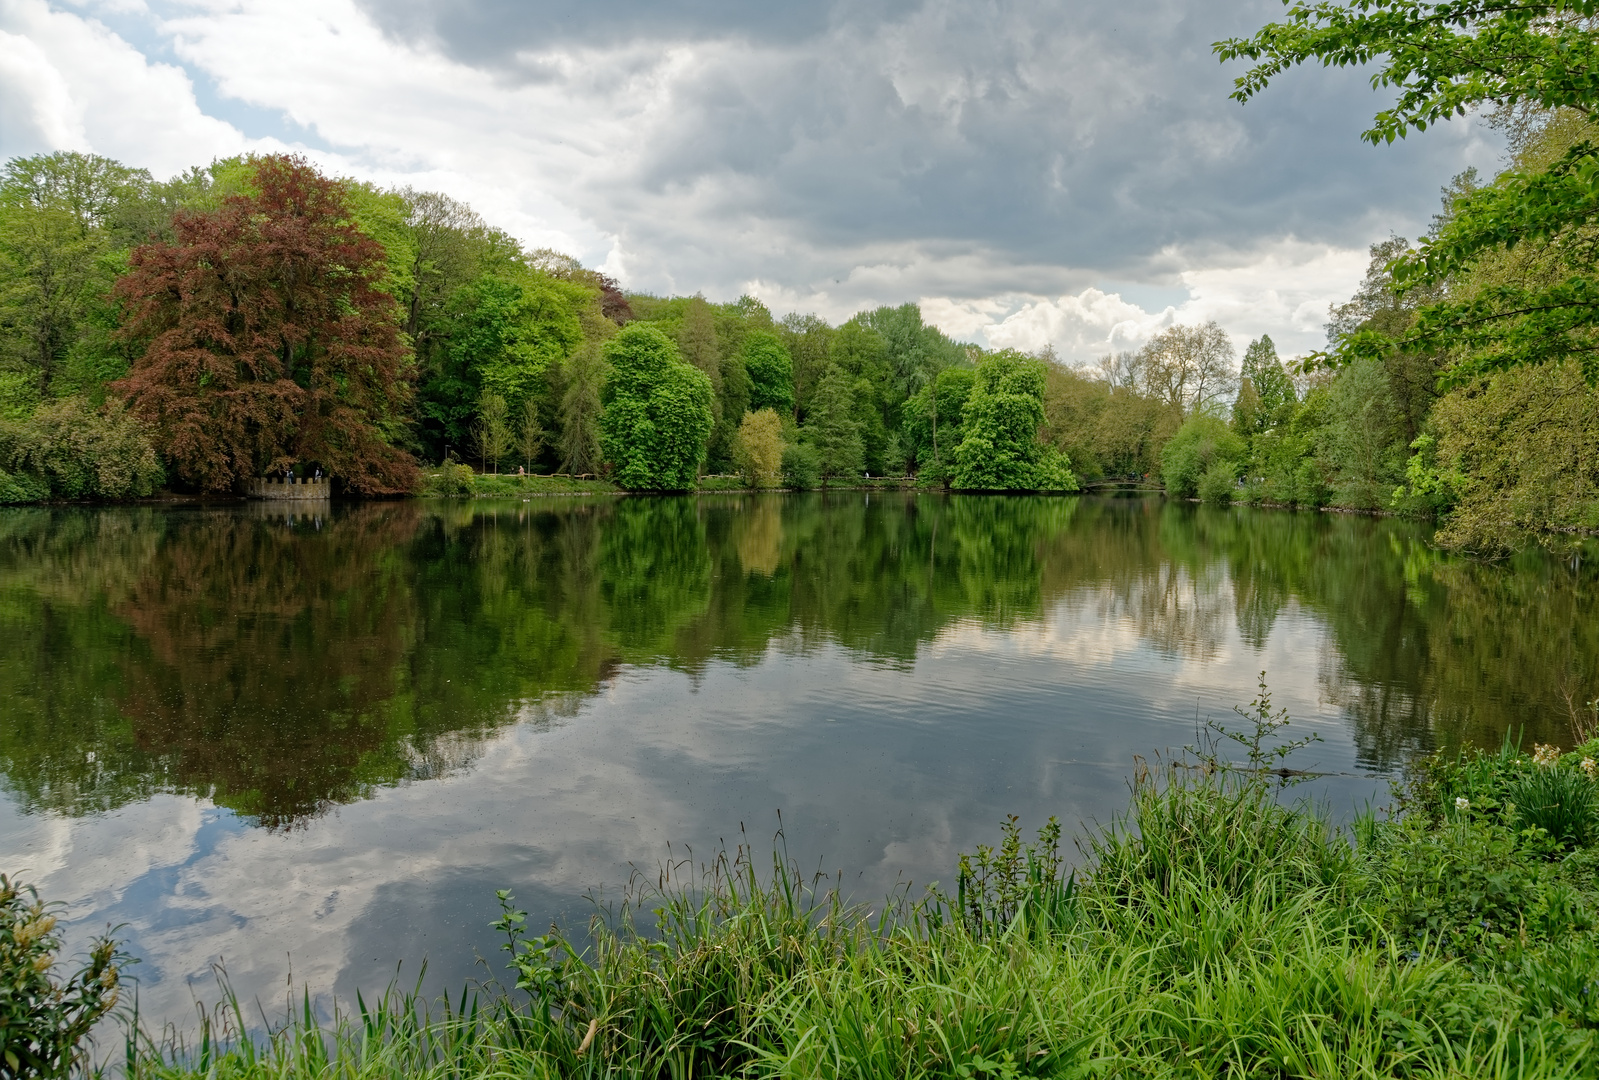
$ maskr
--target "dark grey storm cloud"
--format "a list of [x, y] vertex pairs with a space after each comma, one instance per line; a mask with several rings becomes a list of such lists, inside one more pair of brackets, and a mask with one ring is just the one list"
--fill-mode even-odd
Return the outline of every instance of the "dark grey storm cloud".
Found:
[[430, 0], [358, 0], [359, 5], [387, 32], [405, 41], [437, 43], [452, 58], [467, 63], [504, 63], [518, 51], [537, 51], [565, 43], [602, 46], [641, 40], [669, 43], [713, 38], [737, 38], [765, 42], [793, 42], [817, 36], [842, 21], [873, 21], [893, 17], [915, 7], [915, 0], [864, 0], [849, 4], [799, 2], [763, 4], [737, 0], [629, 0], [575, 5], [557, 0], [477, 0], [462, 4]]
[[[626, 166], [596, 183], [588, 213], [623, 223], [630, 247], [676, 250], [692, 261], [698, 238], [684, 233], [685, 221], [758, 222], [820, 247], [913, 242], [927, 250], [984, 248], [1019, 266], [1092, 267], [1103, 273], [1140, 273], [1168, 245], [1246, 247], [1271, 235], [1358, 246], [1386, 227], [1412, 228], [1436, 206], [1436, 191], [1462, 166], [1462, 133], [1442, 131], [1378, 150], [1360, 142], [1359, 133], [1385, 101], [1358, 71], [1296, 70], [1247, 107], [1228, 99], [1239, 66], [1223, 67], [1210, 51], [1213, 40], [1253, 31], [1283, 11], [1271, 1], [1187, 3], [1141, 0], [1119, 3], [928, 3], [881, 8], [817, 5], [629, 4], [559, 14], [537, 3], [511, 12], [498, 0], [446, 4], [407, 0], [373, 12], [392, 32], [432, 34], [453, 56], [496, 67], [542, 71], [543, 58], [570, 43], [683, 41], [699, 47], [702, 62], [685, 70]], [[704, 237], [706, 261], [744, 263], [720, 235]]]
[[[750, 288], [777, 305], [842, 315], [859, 305], [922, 299], [973, 334], [1040, 299], [1077, 303], [1027, 315], [1039, 326], [1077, 319], [1106, 341], [1110, 328], [1237, 308], [1240, 325], [1318, 335], [1319, 312], [1358, 281], [1365, 246], [1395, 230], [1414, 236], [1436, 208], [1439, 188], [1466, 165], [1492, 170], [1498, 153], [1479, 125], [1460, 121], [1381, 149], [1364, 145], [1358, 134], [1391, 99], [1358, 70], [1293, 70], [1248, 106], [1228, 99], [1241, 65], [1222, 66], [1210, 48], [1217, 39], [1251, 33], [1284, 12], [1277, 0], [879, 0], [761, 5], [720, 0], [623, 0], [587, 5], [481, 0], [239, 0], [219, 5], [182, 0], [12, 0], [0, 4], [0, 27], [29, 44], [0, 75], [0, 95], [43, 145], [93, 147], [165, 164], [299, 141], [334, 171], [451, 191], [533, 244], [557, 243], [638, 288], [731, 298]], [[1143, 297], [1153, 310], [1087, 294], [1091, 286]]]

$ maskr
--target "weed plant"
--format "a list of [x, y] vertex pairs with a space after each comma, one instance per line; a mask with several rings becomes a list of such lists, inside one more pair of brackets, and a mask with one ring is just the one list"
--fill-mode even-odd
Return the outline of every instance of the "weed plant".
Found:
[[1139, 766], [1125, 815], [1081, 841], [1075, 872], [1059, 852], [1060, 826], [1050, 820], [1029, 843], [1012, 817], [996, 845], [960, 859], [954, 894], [898, 895], [876, 910], [847, 903], [836, 879], [807, 878], [777, 853], [767, 863], [744, 845], [696, 869], [671, 867], [582, 935], [530, 935], [510, 893], [501, 894], [511, 985], [432, 1004], [395, 992], [323, 1026], [305, 1015], [252, 1040], [237, 1017], [189, 1048], [141, 1036], [130, 1043], [129, 1073], [154, 1077], [799, 1077], [1594, 1077], [1599, 1076], [1599, 866], [1592, 799], [1599, 744], [1564, 755], [1547, 748], [1431, 757], [1410, 775], [1393, 815], [1365, 814], [1347, 831], [1283, 787], [1281, 724], [1263, 688], [1235, 741], [1249, 752], [1241, 763], [1222, 760], [1230, 735], [1164, 766]]

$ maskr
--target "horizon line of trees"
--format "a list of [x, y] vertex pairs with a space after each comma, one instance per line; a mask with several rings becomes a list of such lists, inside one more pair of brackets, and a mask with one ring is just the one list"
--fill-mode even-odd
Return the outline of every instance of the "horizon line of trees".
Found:
[[[473, 459], [482, 467], [604, 475], [633, 490], [690, 490], [704, 473], [741, 472], [753, 486], [815, 487], [866, 476], [905, 475], [966, 490], [1075, 490], [1080, 479], [1157, 476], [1176, 496], [1449, 515], [1451, 541], [1478, 548], [1504, 517], [1551, 528], [1599, 525], [1589, 461], [1561, 439], [1592, 427], [1595, 411], [1580, 373], [1549, 364], [1497, 375], [1497, 388], [1443, 386], [1449, 354], [1403, 350], [1309, 373], [1280, 359], [1269, 336], [1252, 341], [1240, 362], [1219, 324], [1167, 327], [1141, 348], [1072, 368], [1046, 352], [984, 351], [925, 324], [915, 303], [864, 311], [834, 327], [815, 315], [774, 316], [760, 301], [629, 295], [613, 280], [554, 250], [530, 250], [448, 195], [326, 178], [300, 158], [230, 158], [162, 182], [105, 158], [66, 152], [11, 160], [0, 174], [0, 501], [141, 496], [161, 486], [231, 492], [252, 477], [321, 468], [354, 494], [385, 495], [418, 490], [421, 463]], [[1391, 266], [1411, 248], [1399, 237], [1374, 246], [1371, 270], [1352, 300], [1330, 310], [1330, 343], [1401, 334], [1440, 291], [1396, 291]], [[1517, 161], [1555, 158], [1587, 131], [1587, 120], [1554, 113], [1516, 122]], [[1542, 418], [1536, 461], [1508, 470], [1485, 446], [1508, 454], [1505, 415], [1537, 400]], [[1455, 203], [1481, 186], [1470, 172], [1450, 185], [1432, 236], [1447, 231]]]
[[353, 494], [386, 495], [418, 490], [421, 463], [473, 459], [483, 467], [607, 475], [629, 489], [688, 490], [703, 472], [743, 471], [755, 484], [809, 487], [861, 476], [915, 471], [967, 489], [1073, 489], [1077, 483], [1061, 450], [1041, 441], [1048, 359], [960, 344], [923, 322], [916, 304], [865, 311], [836, 327], [811, 314], [775, 319], [761, 302], [625, 294], [615, 281], [554, 250], [530, 250], [450, 196], [324, 177], [300, 157], [230, 158], [159, 183], [147, 173], [95, 155], [64, 152], [11, 160], [0, 174], [0, 501], [144, 496], [163, 484], [201, 492], [236, 492], [252, 477], [322, 469]]

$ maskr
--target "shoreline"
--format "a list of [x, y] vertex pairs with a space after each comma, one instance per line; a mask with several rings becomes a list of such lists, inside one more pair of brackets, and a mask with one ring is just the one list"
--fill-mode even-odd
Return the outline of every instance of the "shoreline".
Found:
[[[1158, 769], [1136, 768], [1129, 807], [1075, 839], [1084, 859], [1075, 870], [1061, 854], [1062, 827], [1051, 817], [1031, 841], [1012, 817], [996, 846], [959, 857], [955, 890], [861, 904], [781, 858], [741, 847], [629, 892], [627, 909], [656, 911], [656, 924], [640, 930], [624, 915], [533, 938], [509, 891], [498, 894], [511, 961], [453, 1004], [390, 988], [323, 1022], [306, 1009], [263, 1031], [233, 1002], [202, 1016], [200, 1033], [136, 1034], [127, 1057], [140, 1076], [192, 1080], [214, 1075], [454, 1077], [678, 1074], [673, 1061], [708, 1075], [961, 1076], [1008, 1080], [1040, 1075], [1161, 1075], [1173, 1059], [1189, 1060], [1203, 1076], [1496, 1075], [1494, 1064], [1517, 1060], [1516, 1076], [1599, 1076], [1599, 1004], [1589, 992], [1599, 936], [1591, 916], [1599, 891], [1590, 867], [1599, 852], [1599, 738], [1563, 755], [1548, 747], [1421, 757], [1391, 811], [1366, 810], [1340, 829], [1308, 798], [1290, 802], [1271, 762], [1297, 745], [1275, 746], [1277, 724], [1262, 706], [1240, 737], [1253, 764], [1218, 759], [1213, 748]], [[1539, 803], [1535, 791], [1554, 785], [1586, 808], [1575, 817]]]

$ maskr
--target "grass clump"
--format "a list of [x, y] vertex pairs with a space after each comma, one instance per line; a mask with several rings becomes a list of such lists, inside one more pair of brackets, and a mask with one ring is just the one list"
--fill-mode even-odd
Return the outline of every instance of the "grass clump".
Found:
[[[1412, 773], [1392, 815], [1364, 814], [1349, 831], [1335, 828], [1315, 806], [1289, 799], [1285, 742], [1264, 689], [1246, 715], [1249, 726], [1164, 766], [1139, 765], [1126, 814], [1080, 841], [1075, 870], [1060, 851], [1061, 829], [1052, 819], [1028, 842], [1014, 817], [1002, 825], [1000, 842], [959, 860], [954, 894], [898, 895], [876, 909], [847, 903], [836, 879], [807, 878], [776, 854], [767, 864], [743, 846], [696, 869], [674, 866], [584, 933], [530, 936], [509, 892], [501, 895], [511, 985], [440, 1005], [394, 994], [321, 1027], [309, 1015], [255, 1040], [207, 1035], [203, 1052], [137, 1042], [129, 1071], [160, 1077], [562, 1076], [911, 1077], [1599, 1077], [1599, 855], [1586, 814], [1598, 750], [1476, 753], [1426, 759]], [[1245, 753], [1236, 762], [1223, 756], [1234, 735]]]

